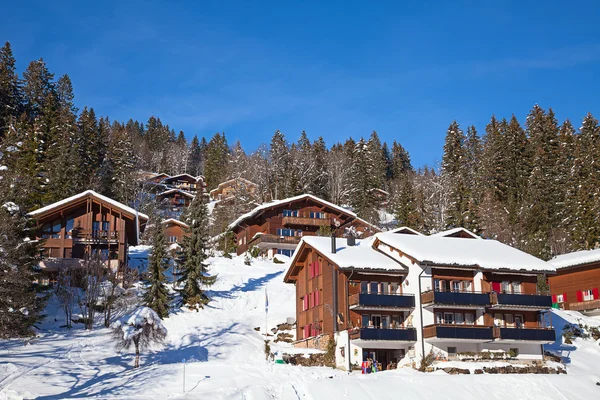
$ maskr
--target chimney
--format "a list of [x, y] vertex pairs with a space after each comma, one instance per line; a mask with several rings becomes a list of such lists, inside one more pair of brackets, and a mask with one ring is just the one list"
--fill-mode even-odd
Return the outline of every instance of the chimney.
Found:
[[356, 245], [355, 238], [354, 234], [351, 232], [349, 232], [347, 236], [347, 245], [348, 247]]
[[331, 237], [331, 253], [334, 254], [336, 253], [336, 239], [335, 232], [332, 232]]

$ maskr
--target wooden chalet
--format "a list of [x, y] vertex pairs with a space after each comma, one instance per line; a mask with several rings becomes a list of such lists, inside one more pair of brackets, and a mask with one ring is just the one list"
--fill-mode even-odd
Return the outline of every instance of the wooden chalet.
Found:
[[195, 197], [195, 195], [187, 191], [176, 189], [169, 189], [156, 195], [156, 199], [162, 214], [168, 217], [172, 217], [174, 216], [179, 217], [184, 210], [189, 206]]
[[258, 185], [246, 179], [239, 177], [241, 178], [233, 178], [221, 183], [214, 189], [210, 191], [210, 199], [216, 201], [225, 201], [236, 196], [243, 195], [252, 198], [256, 198], [258, 193]]
[[229, 229], [234, 232], [238, 255], [253, 247], [259, 248], [261, 253], [271, 257], [277, 254], [291, 256], [303, 236], [315, 236], [319, 231], [326, 232], [334, 231], [337, 236], [343, 236], [347, 228], [351, 228], [358, 237], [368, 237], [379, 231], [378, 228], [359, 218], [353, 212], [309, 194], [298, 196], [263, 204], [243, 215], [229, 225]]
[[45, 281], [52, 281], [61, 267], [69, 265], [74, 266], [82, 265], [83, 260], [96, 256], [105, 262], [108, 267], [122, 271], [127, 267], [127, 254], [129, 246], [137, 245], [140, 233], [144, 230], [149, 217], [127, 206], [91, 190], [89, 190], [28, 213], [37, 220], [37, 228], [34, 239], [43, 241], [43, 260], [40, 265]]
[[164, 224], [165, 235], [167, 238], [168, 243], [172, 244], [175, 243], [179, 244], [182, 243], [183, 237], [188, 235], [189, 226], [185, 223], [179, 220], [175, 219], [168, 219], [162, 222], [163, 226]]
[[206, 188], [205, 180], [203, 176], [195, 177], [186, 173], [167, 177], [160, 181], [161, 184], [168, 188], [174, 189], [178, 189], [184, 191], [190, 192], [193, 194], [199, 193], [201, 194], [205, 192]]
[[359, 364], [368, 358], [379, 360], [384, 367], [415, 362], [432, 350], [443, 358], [454, 359], [461, 353], [492, 351], [503, 352], [513, 358], [542, 360], [544, 344], [554, 343], [556, 336], [550, 319], [551, 296], [537, 292], [537, 278], [539, 274], [553, 274], [555, 269], [552, 265], [497, 241], [483, 239], [465, 229], [457, 229], [426, 236], [409, 228], [403, 227], [362, 240], [339, 239], [333, 244], [330, 238], [303, 237], [283, 281], [296, 284], [297, 347], [319, 347], [325, 336], [336, 338], [338, 345], [337, 366], [349, 367], [348, 363]]
[[147, 177], [144, 181], [145, 183], [150, 184], [157, 184], [170, 177], [168, 174], [164, 173], [156, 173], [158, 174], [153, 174]]
[[549, 284], [552, 297], [552, 301], [555, 307], [570, 310], [575, 310], [590, 315], [600, 315], [600, 249], [573, 252], [558, 256], [548, 262], [556, 267], [557, 274], [549, 277]]

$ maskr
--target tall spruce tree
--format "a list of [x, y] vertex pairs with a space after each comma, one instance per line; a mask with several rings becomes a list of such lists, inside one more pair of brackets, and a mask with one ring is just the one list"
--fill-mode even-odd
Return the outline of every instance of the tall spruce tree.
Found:
[[161, 218], [157, 215], [154, 219], [154, 225], [152, 228], [152, 250], [148, 262], [148, 280], [144, 295], [144, 305], [151, 308], [163, 319], [169, 315], [169, 308], [170, 298], [168, 289], [166, 285], [166, 277], [165, 273], [169, 268], [170, 259], [167, 247], [167, 243]]
[[371, 223], [375, 224], [379, 223], [376, 200], [374, 194], [374, 189], [379, 188], [378, 185], [384, 172], [377, 158], [372, 157], [373, 154], [377, 154], [375, 147], [371, 146], [362, 138], [357, 142], [352, 155], [352, 166], [350, 176], [350, 184], [352, 189], [350, 199], [351, 204], [355, 213]]
[[442, 181], [448, 201], [448, 209], [445, 218], [445, 225], [449, 228], [466, 226], [469, 196], [466, 179], [465, 166], [466, 157], [464, 145], [465, 136], [463, 132], [455, 120], [447, 130], [442, 161], [442, 170], [441, 168]]
[[291, 162], [290, 149], [283, 133], [277, 130], [274, 134], [271, 140], [269, 155], [271, 165], [272, 179], [271, 177], [272, 189], [272, 199], [282, 199], [289, 196], [291, 191], [289, 179]]
[[185, 237], [182, 244], [182, 248], [177, 258], [178, 270], [178, 282], [181, 287], [180, 292], [182, 296], [182, 303], [193, 309], [203, 308], [210, 300], [204, 292], [204, 288], [213, 284], [216, 280], [216, 276], [209, 276], [207, 263], [209, 246], [209, 217], [207, 205], [203, 196], [196, 196], [190, 205], [186, 219], [189, 229], [189, 235]]
[[219, 183], [224, 182], [227, 178], [229, 173], [228, 168], [229, 148], [224, 134], [217, 132], [211, 139], [206, 148], [206, 158], [204, 168], [204, 173], [207, 184], [207, 189], [211, 190], [217, 187]]
[[14, 57], [10, 43], [6, 42], [0, 50], [0, 141], [4, 138], [9, 129], [9, 125], [15, 123], [22, 110], [22, 104], [19, 83], [19, 78], [16, 69], [16, 61]]

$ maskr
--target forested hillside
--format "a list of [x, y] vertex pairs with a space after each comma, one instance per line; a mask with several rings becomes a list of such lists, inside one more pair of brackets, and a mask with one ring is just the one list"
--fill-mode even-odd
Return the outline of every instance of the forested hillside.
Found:
[[457, 121], [449, 121], [441, 164], [417, 169], [412, 166], [408, 152], [400, 143], [405, 132], [398, 132], [394, 143], [382, 143], [376, 132], [365, 132], [365, 138], [349, 138], [342, 143], [326, 143], [318, 132], [309, 132], [315, 138], [312, 142], [306, 132], [301, 132], [295, 142], [277, 129], [268, 143], [248, 154], [239, 143], [228, 143], [225, 134], [218, 132], [206, 139], [176, 130], [153, 115], [146, 121], [114, 121], [108, 116], [97, 116], [91, 104], [77, 108], [72, 82], [67, 74], [56, 78], [42, 59], [32, 61], [21, 74], [17, 73], [10, 43], [0, 48], [0, 130], [3, 178], [0, 188], [1, 202], [13, 201], [26, 211], [91, 188], [130, 205], [140, 194], [139, 171], [148, 171], [205, 175], [209, 191], [227, 178], [243, 177], [259, 184], [261, 200], [279, 199], [303, 193], [311, 193], [337, 204], [350, 206], [359, 216], [378, 224], [380, 206], [372, 189], [384, 189], [390, 194], [387, 210], [396, 216], [397, 224], [428, 232], [461, 225], [486, 237], [495, 238], [544, 258], [572, 250], [595, 248], [600, 238], [600, 128], [596, 119], [582, 109], [583, 122], [557, 121], [553, 111], [533, 106], [524, 122], [513, 116], [492, 116], [486, 127], [461, 127]]

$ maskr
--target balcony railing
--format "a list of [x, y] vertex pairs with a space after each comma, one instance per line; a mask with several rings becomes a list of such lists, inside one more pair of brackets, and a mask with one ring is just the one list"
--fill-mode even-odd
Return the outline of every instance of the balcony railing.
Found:
[[409, 308], [415, 308], [415, 302], [414, 295], [400, 294], [384, 294], [356, 293], [358, 294], [351, 295], [349, 301], [351, 306], [374, 307], [386, 307]]
[[552, 301], [551, 296], [547, 295], [529, 294], [513, 294], [495, 293], [491, 293], [491, 300], [492, 304], [496, 305], [513, 305], [529, 307], [550, 308], [552, 305]]
[[[496, 338], [510, 340], [539, 341], [550, 342], [554, 342], [556, 338], [555, 330], [551, 328], [494, 328]], [[497, 334], [499, 329], [499, 335]]]
[[399, 341], [416, 341], [416, 328], [397, 328], [399, 329], [386, 328], [380, 329], [363, 327], [351, 333], [351, 339], [374, 340]]
[[423, 305], [430, 304], [476, 306], [486, 306], [490, 304], [490, 297], [488, 293], [470, 292], [450, 292], [429, 291], [421, 294], [421, 301]]
[[427, 338], [454, 339], [489, 340], [493, 340], [493, 332], [491, 326], [463, 325], [431, 325], [424, 327], [424, 337]]
[[285, 216], [282, 220], [283, 225], [288, 226], [294, 225], [301, 226], [329, 226], [332, 222], [328, 219], [319, 218], [297, 217]]
[[101, 241], [106, 240], [106, 241], [111, 240], [118, 240], [122, 232], [118, 231], [98, 230], [94, 229], [92, 230], [73, 230], [71, 235], [73, 239], [92, 240], [97, 240]]
[[255, 237], [249, 242], [248, 246], [250, 247], [256, 245], [260, 243], [269, 243], [290, 244], [298, 244], [302, 238], [298, 236], [284, 236], [269, 234], [260, 234]]
[[589, 310], [598, 309], [600, 308], [600, 299], [596, 299], [596, 300], [585, 301], [581, 302], [573, 302], [569, 303], [569, 308], [570, 310], [581, 311], [585, 311]]

